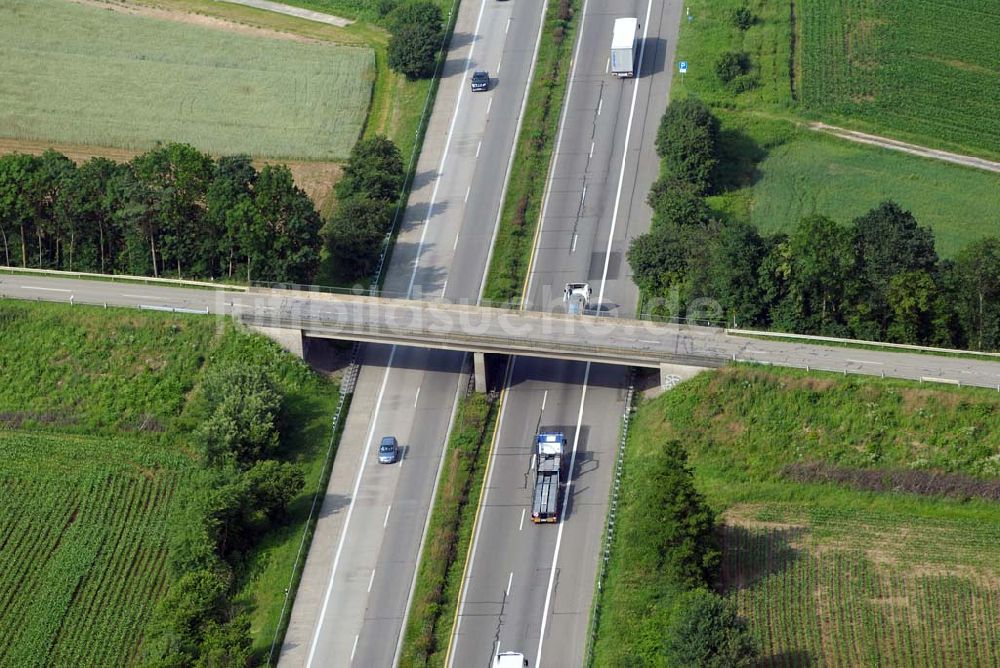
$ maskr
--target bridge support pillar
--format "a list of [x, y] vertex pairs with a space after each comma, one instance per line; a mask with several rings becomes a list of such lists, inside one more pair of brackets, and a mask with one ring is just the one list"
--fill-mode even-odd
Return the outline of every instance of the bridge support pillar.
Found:
[[475, 392], [484, 394], [487, 390], [487, 385], [486, 366], [485, 353], [477, 352], [473, 352], [474, 372], [474, 382]]
[[297, 328], [291, 328], [273, 327], [254, 325], [248, 325], [249, 329], [262, 334], [273, 340], [277, 343], [284, 349], [302, 359], [305, 357], [305, 337], [302, 330]]
[[660, 363], [660, 386], [664, 389], [669, 389], [681, 381], [689, 379], [701, 372], [706, 371], [711, 369], [704, 367], [666, 363]]

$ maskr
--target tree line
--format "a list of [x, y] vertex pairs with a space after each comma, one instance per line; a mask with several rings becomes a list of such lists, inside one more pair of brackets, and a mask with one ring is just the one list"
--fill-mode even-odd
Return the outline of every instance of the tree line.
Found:
[[662, 315], [724, 318], [730, 325], [870, 340], [982, 350], [1000, 350], [1000, 237], [985, 237], [969, 244], [952, 259], [939, 258], [932, 230], [919, 224], [911, 213], [889, 200], [843, 226], [823, 214], [804, 217], [791, 232], [765, 235], [752, 225], [720, 218], [707, 204], [704, 197], [714, 191], [719, 158], [719, 121], [701, 101], [688, 99], [672, 103], [662, 118], [656, 142], [662, 170], [647, 199], [654, 212], [650, 232], [634, 239], [628, 252], [629, 263], [651, 309]]
[[258, 367], [233, 364], [208, 372], [201, 390], [198, 411], [201, 422], [193, 437], [203, 463], [172, 521], [169, 539], [169, 589], [156, 608], [143, 643], [143, 664], [160, 668], [195, 666], [247, 666], [253, 658], [249, 616], [232, 600], [239, 587], [239, 575], [246, 567], [246, 555], [273, 527], [283, 525], [289, 504], [304, 486], [304, 474], [298, 466], [278, 459], [282, 453], [282, 432], [286, 428], [281, 391], [267, 372]]
[[95, 156], [79, 165], [52, 149], [39, 156], [12, 154], [0, 157], [0, 240], [3, 264], [25, 267], [133, 275], [299, 282], [311, 282], [320, 259], [322, 220], [309, 199], [294, 183], [288, 167], [268, 164], [258, 171], [245, 154], [214, 159], [187, 144], [163, 144], [123, 164]]
[[346, 285], [371, 278], [379, 260], [386, 238], [398, 209], [405, 175], [401, 154], [393, 142], [382, 135], [360, 140], [354, 147], [335, 190], [339, 202], [325, 230], [327, 248], [338, 282]]
[[620, 637], [628, 640], [620, 653], [624, 665], [660, 665], [708, 668], [718, 666], [737, 667], [754, 665], [759, 649], [744, 620], [738, 615], [734, 601], [715, 591], [721, 575], [721, 552], [716, 532], [716, 516], [696, 487], [686, 451], [678, 441], [668, 441], [643, 462], [642, 474], [634, 477], [631, 493], [633, 497], [627, 517], [624, 511], [616, 541], [630, 544], [629, 558], [634, 560], [628, 572], [636, 574], [636, 581], [628, 583], [636, 592], [636, 598], [648, 603], [650, 613], [634, 622], [636, 627]]

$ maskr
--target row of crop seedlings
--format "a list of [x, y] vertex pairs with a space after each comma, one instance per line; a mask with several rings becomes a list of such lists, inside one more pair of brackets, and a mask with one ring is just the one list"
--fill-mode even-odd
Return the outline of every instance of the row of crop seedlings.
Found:
[[916, 600], [914, 615], [925, 629], [923, 636], [923, 653], [937, 665], [945, 666], [966, 665], [1000, 665], [1000, 593], [993, 582], [978, 583], [965, 577], [945, 576], [921, 576], [912, 579], [911, 601]]
[[870, 0], [848, 0], [846, 4], [841, 0], [811, 0], [807, 3], [800, 2], [798, 15], [802, 37], [801, 53], [803, 101], [807, 107], [825, 109], [833, 108], [843, 112], [854, 106], [850, 101], [876, 98], [880, 92], [875, 68], [879, 62], [879, 46], [874, 37], [880, 33], [877, 29], [851, 32], [850, 27], [859, 23], [853, 18], [865, 15], [874, 18], [878, 11]]
[[37, 574], [55, 548], [65, 528], [76, 511], [78, 500], [74, 490], [60, 490], [51, 487], [43, 488], [44, 494], [32, 485], [8, 480], [3, 483], [4, 498], [18, 500], [18, 504], [12, 504], [12, 516], [3, 528], [5, 542], [0, 551], [0, 633], [8, 642], [0, 643], [0, 661], [10, 649], [12, 636], [21, 625], [24, 614], [23, 608], [32, 598]]
[[782, 665], [809, 665], [820, 659], [824, 664], [850, 666], [878, 663], [881, 657], [892, 656], [899, 665], [994, 665], [1000, 658], [1000, 595], [992, 581], [977, 582], [960, 576], [914, 576], [906, 566], [891, 575], [883, 573], [859, 550], [833, 550], [812, 554], [789, 547], [789, 529], [727, 529], [723, 579], [733, 588], [740, 609], [749, 619], [763, 646], [764, 654]]
[[27, 556], [41, 565], [33, 574], [31, 580], [24, 581], [27, 586], [20, 593], [21, 611], [13, 621], [13, 629], [8, 623], [7, 636], [10, 642], [10, 650], [6, 657], [11, 665], [40, 665], [39, 658], [46, 657], [71, 603], [74, 594], [87, 570], [92, 566], [100, 545], [100, 526], [109, 519], [102, 515], [91, 520], [89, 511], [96, 504], [103, 505], [105, 491], [93, 484], [77, 486], [79, 504], [61, 524], [57, 538], [42, 551], [36, 551]]
[[[119, 475], [116, 482], [131, 489], [122, 489], [123, 494], [130, 492], [128, 509], [116, 518], [117, 522], [98, 559], [101, 568], [89, 575], [66, 626], [75, 632], [59, 639], [53, 651], [54, 663], [68, 665], [84, 658], [99, 665], [122, 665], [133, 653], [151, 610], [148, 602], [159, 597], [165, 577], [166, 535], [166, 514], [161, 507], [170, 502], [177, 480], [175, 474], [160, 470], [150, 482], [142, 476]], [[130, 611], [126, 624], [120, 616], [123, 610]]]
[[[0, 648], [0, 663], [29, 666], [43, 656], [46, 664], [120, 665], [133, 651], [147, 617], [149, 601], [156, 597], [162, 584], [165, 524], [162, 513], [156, 513], [158, 504], [171, 496], [176, 476], [157, 475], [152, 482], [137, 473], [97, 474], [75, 489], [84, 493], [53, 500], [60, 492], [52, 487], [45, 504], [60, 510], [24, 525], [30, 531], [45, 523], [49, 528], [44, 541], [37, 541], [21, 557], [35, 565], [9, 580], [8, 584], [22, 589], [0, 624], [10, 642]], [[41, 507], [37, 501], [29, 507]]]

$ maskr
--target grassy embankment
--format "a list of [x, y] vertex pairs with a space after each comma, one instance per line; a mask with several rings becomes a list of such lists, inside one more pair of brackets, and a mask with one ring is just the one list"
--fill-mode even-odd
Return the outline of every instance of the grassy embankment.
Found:
[[448, 445], [418, 571], [400, 659], [400, 666], [442, 666], [455, 615], [466, 553], [470, 547], [476, 509], [482, 486], [495, 426], [496, 404], [488, 401], [485, 395], [474, 393], [460, 402]]
[[[1000, 202], [1000, 175], [865, 146], [821, 134], [806, 127], [806, 121], [820, 120], [948, 150], [997, 158], [1000, 154], [1000, 129], [984, 98], [1000, 94], [996, 78], [988, 75], [995, 49], [962, 48], [963, 61], [947, 56], [941, 39], [926, 40], [926, 25], [940, 26], [941, 7], [927, 3], [859, 3], [861, 11], [845, 18], [838, 3], [784, 3], [771, 0], [751, 4], [757, 20], [747, 31], [740, 31], [730, 22], [731, 11], [745, 4], [742, 0], [695, 0], [689, 4], [694, 19], [682, 23], [676, 58], [691, 63], [687, 76], [674, 75], [673, 98], [694, 95], [710, 103], [723, 121], [722, 193], [709, 199], [714, 208], [769, 232], [791, 229], [805, 214], [822, 213], [844, 223], [887, 199], [895, 200], [935, 231], [940, 253], [947, 257], [970, 241], [995, 230]], [[726, 51], [747, 52], [760, 85], [746, 92], [735, 93], [718, 81], [713, 64]], [[950, 14], [949, 29], [968, 30], [970, 45], [983, 44], [1000, 26], [1000, 14], [981, 3], [979, 8]]]
[[889, 660], [900, 665], [991, 665], [1000, 659], [1000, 506], [987, 500], [854, 490], [841, 485], [796, 482], [784, 467], [795, 462], [820, 461], [843, 469], [890, 470], [927, 482], [926, 472], [943, 470], [996, 481], [1000, 473], [1000, 399], [994, 391], [925, 388], [912, 384], [736, 366], [700, 376], [639, 407], [630, 435], [616, 539], [606, 581], [594, 665], [662, 665], [661, 631], [643, 622], [652, 603], [669, 608], [671, 597], [658, 586], [658, 573], [641, 565], [655, 562], [656, 547], [620, 540], [648, 510], [639, 494], [644, 464], [667, 439], [679, 439], [688, 449], [698, 485], [721, 516], [722, 565], [720, 590], [736, 601], [761, 646], [764, 665], [862, 664]]
[[568, 80], [577, 27], [578, 0], [550, 0], [543, 25], [534, 75], [529, 91], [506, 194], [502, 207], [500, 222], [484, 292], [484, 298], [497, 302], [520, 301], [532, 250]]
[[21, 659], [51, 664], [129, 665], [138, 661], [143, 629], [166, 584], [167, 533], [175, 499], [197, 464], [188, 437], [194, 425], [189, 414], [203, 374], [215, 366], [238, 362], [269, 368], [287, 398], [288, 415], [295, 431], [285, 435], [284, 458], [302, 466], [307, 485], [291, 504], [288, 522], [257, 547], [242, 571], [236, 605], [250, 612], [255, 653], [266, 656], [280, 612], [283, 590], [291, 571], [330, 439], [330, 416], [339, 396], [336, 384], [318, 376], [266, 339], [237, 332], [231, 325], [203, 317], [0, 301], [0, 362], [5, 381], [0, 387], [0, 445], [7, 463], [0, 474], [5, 503], [0, 519], [7, 540], [0, 544], [0, 563], [10, 564], [0, 577], [3, 602], [0, 625], [8, 639], [0, 653], [0, 663], [24, 664]]

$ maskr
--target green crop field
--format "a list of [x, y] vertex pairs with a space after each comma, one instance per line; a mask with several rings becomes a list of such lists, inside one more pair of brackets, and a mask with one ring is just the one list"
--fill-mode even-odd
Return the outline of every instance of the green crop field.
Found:
[[944, 145], [959, 152], [981, 153], [993, 157], [1000, 155], [1000, 57], [1000, 3], [990, 0], [810, 0], [797, 3], [801, 38], [802, 101], [807, 109], [860, 119], [873, 128], [884, 128], [891, 134], [923, 144]]
[[0, 431], [0, 494], [5, 500], [0, 507], [0, 628], [6, 640], [0, 647], [0, 666], [75, 665], [121, 665], [132, 662], [137, 650], [136, 643], [151, 613], [150, 601], [156, 601], [165, 586], [166, 522], [174, 491], [191, 464], [187, 456], [143, 443], [142, 439], [73, 436]]
[[[1000, 479], [1000, 395], [994, 391], [923, 387], [917, 384], [741, 366], [703, 374], [640, 406], [631, 425], [616, 536], [623, 536], [650, 511], [632, 502], [643, 475], [643, 464], [668, 440], [679, 440], [688, 450], [696, 484], [719, 515], [723, 554], [720, 591], [735, 600], [761, 647], [761, 665], [786, 666], [826, 665], [995, 665], [1000, 659], [1000, 505], [996, 501], [856, 490], [839, 484], [798, 482], [782, 471], [788, 463], [816, 460], [851, 470], [948, 471], [975, 481]], [[659, 571], [634, 555], [650, 552], [616, 543], [607, 572], [593, 665], [662, 665], [662, 622], [669, 616], [671, 592], [659, 589]], [[650, 617], [652, 624], [635, 622]]]
[[4, 64], [4, 76], [0, 80], [0, 134], [4, 137], [146, 150], [158, 141], [186, 142], [213, 154], [249, 153], [259, 157], [345, 159], [362, 129], [371, 97], [375, 63], [372, 49], [268, 38], [114, 12], [61, 0], [6, 0], [0, 3], [0, 59]]
[[[1000, 220], [1000, 175], [830, 137], [804, 127], [804, 121], [818, 119], [939, 148], [1000, 158], [1000, 129], [994, 109], [1000, 107], [1000, 77], [996, 76], [998, 51], [985, 46], [988, 36], [1000, 33], [1000, 25], [990, 29], [1000, 12], [979, 0], [961, 3], [968, 10], [930, 14], [929, 2], [912, 3], [923, 30], [948, 23], [943, 30], [950, 36], [958, 25], [970, 25], [972, 45], [956, 46], [966, 58], [978, 58], [992, 75], [971, 67], [963, 71], [979, 77], [969, 90], [923, 80], [911, 69], [934, 59], [914, 57], [911, 50], [943, 49], [944, 41], [919, 33], [917, 22], [909, 23], [910, 3], [849, 0], [785, 3], [769, 0], [749, 4], [756, 18], [749, 30], [739, 31], [730, 16], [745, 0], [691, 0], [692, 21], [682, 23], [676, 58], [689, 61], [689, 74], [674, 77], [672, 97], [697, 96], [712, 105], [722, 121], [722, 151], [719, 193], [710, 202], [717, 210], [767, 231], [789, 230], [802, 217], [816, 212], [845, 223], [889, 198], [914, 213], [919, 223], [933, 229], [941, 255], [950, 256], [969, 242], [996, 231]], [[842, 81], [877, 77], [892, 91], [898, 60], [906, 61], [908, 101], [898, 95], [889, 102], [861, 97], [846, 104], [834, 93]], [[714, 72], [714, 62], [727, 50], [747, 53], [758, 85], [738, 94], [722, 84]], [[816, 37], [821, 31], [841, 31], [839, 39]], [[854, 37], [842, 34], [853, 23], [860, 25]], [[883, 33], [896, 24], [891, 41]], [[838, 44], [850, 53], [836, 53]]]
[[287, 459], [299, 463], [306, 477], [306, 488], [290, 503], [288, 523], [269, 534], [236, 575], [236, 605], [250, 613], [255, 656], [266, 655], [279, 619], [283, 598], [330, 439], [330, 419], [339, 394], [336, 384], [320, 377], [264, 337], [241, 333], [226, 321], [206, 317], [0, 300], [0, 459], [0, 602], [0, 632], [6, 637], [0, 652], [0, 666], [119, 666], [139, 663], [144, 628], [166, 585], [167, 538], [174, 501], [197, 476], [189, 434], [197, 424], [195, 401], [204, 372], [214, 366], [241, 363], [266, 368], [285, 394], [289, 422]]
[[726, 112], [722, 117], [732, 135], [757, 144], [761, 160], [733, 177], [750, 184], [710, 198], [712, 206], [738, 219], [752, 222], [764, 233], [791, 231], [803, 217], [816, 213], [825, 215], [845, 224], [887, 200], [893, 200], [914, 214], [918, 222], [934, 231], [937, 250], [943, 257], [950, 257], [970, 242], [1000, 230], [1000, 175], [852, 143], [779, 121], [748, 118]]
[[772, 503], [734, 506], [727, 513], [723, 532], [724, 560], [722, 566], [723, 588], [736, 598], [741, 613], [748, 617], [770, 665], [830, 665], [991, 666], [1000, 656], [1000, 522], [958, 518], [934, 519], [909, 515]]

